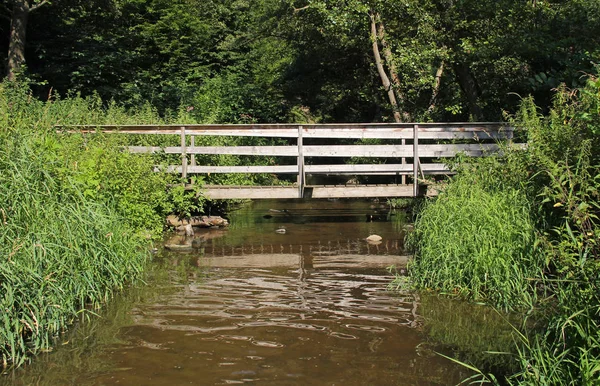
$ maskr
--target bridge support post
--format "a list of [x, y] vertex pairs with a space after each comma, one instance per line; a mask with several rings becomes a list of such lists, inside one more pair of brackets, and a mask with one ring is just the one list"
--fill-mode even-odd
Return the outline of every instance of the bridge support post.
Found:
[[[196, 154], [192, 152], [191, 156], [190, 154], [191, 162], [191, 166], [196, 166]], [[191, 135], [191, 146], [192, 148], [195, 147], [195, 135]]]
[[419, 164], [418, 141], [418, 134], [419, 126], [415, 124], [413, 127], [413, 195], [415, 198], [418, 194], [418, 178]]
[[182, 169], [182, 178], [183, 180], [187, 179], [187, 171], [188, 161], [187, 156], [186, 135], [186, 129], [183, 125], [181, 128], [181, 147]]
[[[406, 176], [407, 175], [403, 174], [401, 176], [401, 184], [404, 185], [406, 184]], [[406, 144], [406, 139], [404, 138], [402, 138], [401, 143], [403, 147], [403, 149]], [[402, 165], [405, 165], [406, 163], [406, 158], [404, 157], [402, 157], [401, 161]]]
[[303, 127], [301, 124], [298, 128], [297, 147], [298, 145], [298, 175], [297, 180], [299, 192], [298, 193], [299, 198], [303, 198], [304, 194], [305, 177], [304, 170], [304, 166], [303, 143]]

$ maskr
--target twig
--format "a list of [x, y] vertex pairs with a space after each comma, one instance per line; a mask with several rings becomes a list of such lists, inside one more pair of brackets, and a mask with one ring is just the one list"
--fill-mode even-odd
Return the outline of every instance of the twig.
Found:
[[36, 10], [45, 4], [49, 2], [49, 0], [43, 0], [43, 1], [35, 5], [31, 6], [29, 11], [31, 12]]

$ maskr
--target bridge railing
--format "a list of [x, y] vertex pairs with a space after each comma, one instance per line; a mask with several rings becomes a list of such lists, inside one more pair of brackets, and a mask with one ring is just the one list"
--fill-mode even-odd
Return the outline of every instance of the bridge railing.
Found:
[[[419, 196], [419, 177], [426, 175], [447, 174], [451, 172], [441, 160], [462, 153], [468, 156], [483, 156], [499, 151], [498, 142], [513, 140], [513, 128], [502, 123], [382, 123], [378, 124], [255, 124], [233, 125], [127, 125], [71, 126], [61, 128], [70, 132], [98, 132], [131, 134], [179, 136], [179, 146], [129, 146], [128, 151], [135, 153], [155, 153], [178, 154], [181, 158], [181, 164], [168, 166], [168, 171], [181, 174], [184, 179], [191, 174], [226, 173], [250, 173], [297, 174], [298, 197], [305, 197], [306, 175], [324, 174], [333, 175], [393, 175], [402, 176], [403, 185], [407, 177], [412, 180], [412, 196]], [[292, 157], [293, 161], [285, 165], [243, 166], [197, 165], [195, 155], [227, 155]], [[254, 137], [287, 139], [284, 145], [244, 146], [197, 146], [195, 139], [200, 136]], [[354, 159], [351, 163], [339, 162], [343, 159]], [[366, 143], [356, 142], [364, 139]]]

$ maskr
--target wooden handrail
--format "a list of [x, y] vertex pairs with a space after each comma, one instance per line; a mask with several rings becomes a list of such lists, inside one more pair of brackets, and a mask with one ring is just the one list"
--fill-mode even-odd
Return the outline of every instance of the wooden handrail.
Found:
[[[305, 174], [377, 175], [401, 175], [404, 185], [406, 176], [412, 176], [412, 196], [419, 195], [419, 176], [451, 173], [446, 165], [430, 159], [453, 157], [459, 153], [476, 157], [492, 154], [500, 149], [497, 141], [513, 141], [514, 128], [504, 123], [485, 122], [481, 123], [347, 123], [325, 124], [250, 124], [208, 125], [190, 124], [168, 125], [65, 125], [55, 127], [58, 131], [66, 133], [114, 133], [144, 135], [176, 135], [180, 137], [180, 146], [127, 146], [128, 151], [135, 153], [154, 153], [177, 154], [181, 155], [181, 164], [168, 166], [167, 171], [181, 174], [185, 180], [190, 174], [207, 173], [264, 173], [297, 175], [297, 196], [304, 197], [306, 184]], [[230, 155], [292, 157], [297, 158], [294, 164], [263, 166], [210, 166], [197, 164], [196, 155]], [[196, 146], [195, 136], [225, 136], [285, 138], [296, 141], [286, 145], [244, 146]], [[323, 159], [349, 157], [388, 159], [391, 163], [338, 164], [306, 164], [306, 159]], [[324, 139], [377, 139], [389, 142], [382, 144], [317, 144]], [[459, 143], [447, 143], [456, 139]], [[187, 155], [191, 156], [191, 165]], [[412, 164], [406, 161], [412, 159]]]

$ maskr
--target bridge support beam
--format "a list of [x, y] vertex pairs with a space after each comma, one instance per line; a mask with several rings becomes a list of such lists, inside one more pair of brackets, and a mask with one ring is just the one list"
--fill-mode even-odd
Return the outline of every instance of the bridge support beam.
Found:
[[263, 187], [241, 186], [204, 186], [201, 191], [205, 197], [212, 200], [221, 199], [281, 199], [304, 198], [317, 198], [326, 199], [333, 198], [396, 197], [413, 197], [413, 186], [409, 185], [342, 185], [338, 186], [305, 186], [304, 191], [304, 195], [300, 196], [298, 186], [277, 186]]

